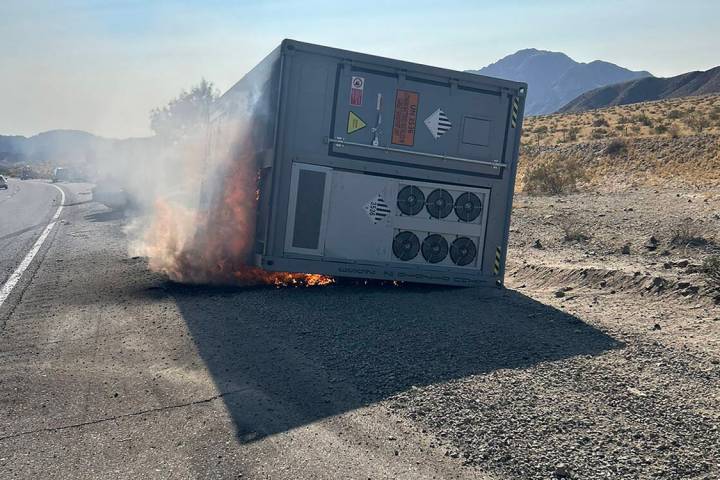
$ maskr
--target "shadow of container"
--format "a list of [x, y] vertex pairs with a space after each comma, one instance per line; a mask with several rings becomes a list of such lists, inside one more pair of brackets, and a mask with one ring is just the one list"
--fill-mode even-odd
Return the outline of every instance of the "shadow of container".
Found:
[[234, 421], [239, 440], [249, 442], [384, 400], [411, 387], [451, 381], [500, 369], [523, 369], [540, 363], [584, 355], [596, 355], [622, 345], [617, 341], [575, 317], [516, 292], [506, 290], [487, 298], [487, 290], [430, 287], [346, 286], [274, 289], [270, 288], [232, 289], [172, 285], [168, 290], [180, 308], [201, 356], [212, 376]]

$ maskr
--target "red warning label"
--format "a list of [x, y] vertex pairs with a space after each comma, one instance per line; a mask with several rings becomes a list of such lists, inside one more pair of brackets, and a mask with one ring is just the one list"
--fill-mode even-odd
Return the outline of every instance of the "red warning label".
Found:
[[351, 81], [350, 105], [355, 106], [362, 106], [363, 101], [364, 81], [363, 77], [356, 76], [352, 76]]
[[419, 98], [419, 94], [415, 92], [403, 90], [397, 90], [392, 135], [392, 144], [411, 146], [414, 144]]

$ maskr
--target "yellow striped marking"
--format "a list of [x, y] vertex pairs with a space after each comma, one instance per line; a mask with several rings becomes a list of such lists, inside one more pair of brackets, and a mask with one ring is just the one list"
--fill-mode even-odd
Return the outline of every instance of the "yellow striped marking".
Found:
[[500, 271], [501, 259], [501, 251], [500, 247], [497, 247], [496, 250], [494, 265], [494, 275], [498, 275], [499, 271]]
[[512, 107], [511, 124], [512, 128], [516, 128], [519, 106], [519, 98], [514, 96], [513, 101]]

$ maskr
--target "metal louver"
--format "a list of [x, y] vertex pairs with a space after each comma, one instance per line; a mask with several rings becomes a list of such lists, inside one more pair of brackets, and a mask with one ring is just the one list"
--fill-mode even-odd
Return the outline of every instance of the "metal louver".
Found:
[[474, 261], [477, 253], [477, 249], [473, 241], [466, 237], [459, 237], [451, 243], [450, 252], [451, 261], [459, 266], [464, 266], [469, 264]]
[[432, 217], [440, 219], [448, 216], [451, 212], [453, 208], [453, 198], [445, 189], [435, 189], [427, 196], [426, 208], [428, 212]]
[[399, 209], [403, 214], [412, 216], [418, 214], [423, 209], [425, 202], [425, 196], [421, 190], [417, 187], [408, 185], [401, 189], [397, 197], [397, 205]]
[[430, 263], [438, 263], [445, 259], [448, 253], [448, 243], [442, 235], [436, 234], [429, 234], [422, 243], [422, 254], [426, 261]]
[[402, 261], [409, 261], [416, 257], [420, 249], [420, 244], [419, 240], [415, 234], [409, 231], [403, 231], [395, 235], [392, 246], [393, 254]]

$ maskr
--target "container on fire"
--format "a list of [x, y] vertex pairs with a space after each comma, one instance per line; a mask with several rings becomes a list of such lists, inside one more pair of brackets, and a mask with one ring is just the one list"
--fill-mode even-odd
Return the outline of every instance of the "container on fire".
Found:
[[525, 95], [527, 84], [286, 40], [223, 96], [211, 120], [216, 126], [237, 115], [249, 115], [247, 140], [252, 146], [252, 159], [259, 173], [254, 263], [265, 270], [468, 286], [502, 286]]

